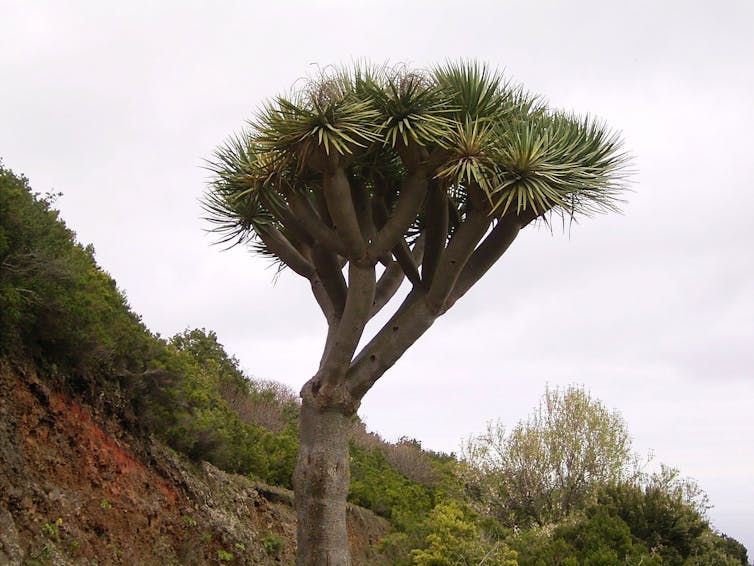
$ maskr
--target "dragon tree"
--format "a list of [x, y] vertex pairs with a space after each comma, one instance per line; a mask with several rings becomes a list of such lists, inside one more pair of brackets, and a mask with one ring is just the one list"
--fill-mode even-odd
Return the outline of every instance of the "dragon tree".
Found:
[[[268, 100], [242, 130], [217, 149], [210, 163], [212, 182], [202, 202], [219, 240], [232, 245], [245, 243], [306, 279], [328, 325], [320, 363], [301, 390], [300, 447], [294, 477], [299, 565], [351, 564], [346, 527], [346, 499], [349, 487], [349, 434], [351, 420], [367, 391], [433, 323], [471, 289], [509, 247], [523, 228], [531, 224], [615, 210], [625, 187], [626, 161], [619, 137], [599, 121], [550, 109], [547, 104], [482, 64], [461, 61], [418, 71], [402, 65], [377, 67], [363, 65], [322, 71], [288, 94]], [[358, 350], [367, 323], [384, 309], [390, 309], [388, 321]], [[396, 293], [407, 282], [408, 293]]]

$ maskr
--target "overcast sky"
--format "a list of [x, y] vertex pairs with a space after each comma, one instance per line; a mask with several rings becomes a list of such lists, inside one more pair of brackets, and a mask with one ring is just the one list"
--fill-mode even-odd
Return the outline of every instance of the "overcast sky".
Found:
[[297, 391], [316, 369], [326, 328], [304, 280], [288, 272], [275, 279], [275, 269], [243, 249], [222, 252], [204, 231], [199, 200], [208, 180], [202, 162], [269, 97], [286, 90], [315, 67], [362, 58], [427, 66], [450, 59], [473, 58], [489, 63], [558, 107], [598, 116], [622, 133], [637, 172], [623, 214], [587, 219], [566, 232], [528, 228], [493, 270], [404, 356], [367, 396], [360, 412], [369, 427], [392, 441], [403, 435], [418, 438], [427, 448], [457, 452], [461, 441], [498, 417], [509, 427], [529, 414], [546, 387], [577, 383], [625, 417], [636, 448], [696, 479], [711, 497], [713, 525], [754, 549], [754, 232], [750, 216], [754, 207], [754, 3], [750, 1], [476, 1], [144, 2], [0, 0], [0, 156], [7, 167], [28, 176], [36, 192], [60, 191], [59, 209], [82, 243], [94, 243], [98, 262], [111, 273], [150, 329], [167, 337], [188, 327], [211, 328], [252, 375], [286, 382]]

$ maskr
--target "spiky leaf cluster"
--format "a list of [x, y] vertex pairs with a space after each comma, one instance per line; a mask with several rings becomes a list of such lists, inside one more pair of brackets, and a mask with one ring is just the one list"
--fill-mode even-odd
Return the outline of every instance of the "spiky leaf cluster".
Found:
[[[217, 150], [209, 168], [215, 174], [203, 204], [222, 242], [233, 244], [253, 240], [258, 249], [286, 261], [260, 237], [273, 227], [300, 252], [319, 238], [306, 229], [295, 235], [294, 225], [303, 205], [326, 229], [337, 229], [323, 193], [324, 178], [337, 167], [346, 172], [356, 208], [363, 207], [360, 228], [367, 244], [392, 213], [407, 175], [424, 174], [430, 190], [446, 193], [451, 218], [464, 219], [471, 199], [493, 221], [512, 214], [531, 221], [554, 213], [569, 217], [615, 209], [624, 186], [626, 157], [621, 151], [619, 138], [598, 121], [549, 110], [543, 102], [480, 63], [449, 63], [426, 71], [400, 66], [371, 67], [360, 64], [351, 69], [326, 69], [287, 96], [278, 96], [267, 102], [243, 132], [233, 137]], [[423, 205], [402, 235], [412, 241], [427, 223]], [[450, 238], [459, 222], [451, 222], [446, 236]], [[297, 194], [303, 202], [293, 205]]]

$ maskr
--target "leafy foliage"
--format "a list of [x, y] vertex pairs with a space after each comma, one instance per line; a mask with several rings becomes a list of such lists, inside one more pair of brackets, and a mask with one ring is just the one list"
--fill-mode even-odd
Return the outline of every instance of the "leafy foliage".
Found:
[[747, 564], [746, 551], [711, 529], [705, 515], [709, 506], [706, 495], [695, 482], [680, 476], [677, 470], [662, 466], [659, 472], [648, 476], [638, 472], [625, 424], [619, 414], [610, 411], [580, 388], [570, 387], [563, 391], [547, 389], [537, 410], [508, 435], [500, 426], [492, 426], [485, 435], [468, 441], [465, 467], [461, 476], [471, 505], [488, 518], [516, 529], [505, 541], [518, 553], [518, 563], [524, 566], [605, 564], [681, 565], [690, 564]]
[[426, 525], [428, 531], [422, 548], [414, 549], [411, 553], [412, 563], [418, 566], [451, 566], [461, 564], [481, 564], [485, 562], [502, 566], [514, 566], [518, 564], [515, 551], [511, 551], [503, 541], [490, 541], [482, 537], [478, 527], [468, 511], [453, 500], [436, 506], [432, 511]]
[[748, 565], [748, 558], [745, 550], [737, 541], [730, 545], [729, 538], [714, 532], [692, 502], [678, 497], [679, 492], [667, 491], [653, 478], [645, 487], [634, 483], [606, 486], [598, 501], [582, 509], [556, 524], [524, 530], [508, 539], [510, 546], [518, 552], [518, 561], [521, 566], [602, 564], [683, 565], [712, 564], [729, 565]]
[[248, 397], [268, 397], [267, 386], [257, 387], [242, 374], [236, 359], [227, 355], [213, 332], [192, 329], [176, 336], [168, 343], [150, 334], [130, 308], [112, 278], [97, 266], [92, 246], [81, 246], [53, 208], [54, 195], [42, 198], [32, 193], [27, 180], [0, 166], [0, 355], [33, 359], [63, 386], [97, 400], [103, 398], [110, 408], [136, 429], [157, 435], [174, 448], [196, 459], [205, 459], [229, 471], [251, 474], [289, 488], [297, 448], [294, 410], [287, 406], [282, 429], [274, 432], [253, 423], [243, 422], [221, 395], [230, 388]]
[[518, 563], [522, 566], [540, 566], [559, 565], [564, 566], [638, 564], [656, 566], [663, 564], [662, 560], [633, 538], [628, 525], [619, 518], [601, 511], [597, 511], [589, 517], [574, 517], [549, 529], [537, 528], [526, 530], [509, 539], [509, 545], [518, 552]]
[[600, 486], [618, 482], [636, 473], [635, 461], [625, 423], [619, 414], [610, 411], [581, 388], [570, 387], [563, 390], [547, 389], [538, 407], [526, 421], [518, 424], [508, 434], [500, 424], [491, 424], [486, 434], [470, 439], [465, 446], [465, 457], [469, 467], [467, 481], [493, 516], [508, 526], [526, 527], [556, 522], [587, 503]]
[[[96, 266], [93, 246], [83, 247], [75, 241], [75, 234], [65, 226], [52, 206], [57, 195], [40, 196], [32, 193], [25, 178], [15, 175], [0, 164], [0, 354], [32, 357], [49, 368], [58, 367], [71, 375], [67, 385], [78, 391], [89, 386], [104, 373], [117, 374], [124, 371], [139, 371], [155, 346], [155, 340], [146, 330], [138, 316], [131, 312], [112, 278]], [[98, 387], [108, 387], [108, 383], [99, 380]]]
[[664, 564], [681, 564], [692, 555], [699, 542], [699, 537], [706, 533], [710, 532], [709, 525], [704, 516], [706, 509], [706, 498], [693, 481], [680, 478], [676, 470], [663, 467], [660, 473], [652, 475], [644, 482], [625, 483], [617, 485], [604, 487], [599, 499], [599, 506], [625, 522], [633, 536], [662, 557]]
[[[159, 433], [170, 445], [197, 460], [206, 460], [228, 471], [256, 476], [270, 483], [290, 487], [297, 446], [295, 421], [288, 422], [282, 431], [274, 432], [251, 422], [244, 422], [223, 397], [222, 393], [229, 385], [248, 396], [256, 394], [255, 382], [245, 379], [236, 359], [229, 356], [218, 342], [215, 333], [201, 330], [188, 330], [171, 338], [168, 348], [170, 362], [179, 365], [178, 371], [182, 378], [173, 389], [173, 394], [180, 402], [172, 401], [173, 410], [160, 420]], [[182, 411], [176, 411], [174, 407], [181, 407]]]
[[433, 507], [433, 490], [427, 487], [412, 481], [390, 466], [384, 453], [378, 449], [369, 450], [351, 444], [351, 481], [349, 498], [351, 502], [368, 508], [380, 515], [389, 519], [398, 530], [405, 530], [413, 523], [421, 520]]

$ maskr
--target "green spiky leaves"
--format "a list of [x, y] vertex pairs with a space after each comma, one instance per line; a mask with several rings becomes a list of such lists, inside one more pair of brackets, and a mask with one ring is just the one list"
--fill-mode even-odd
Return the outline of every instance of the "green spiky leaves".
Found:
[[[554, 213], [569, 217], [616, 209], [624, 186], [627, 158], [621, 151], [619, 138], [597, 120], [551, 111], [538, 99], [483, 65], [465, 62], [444, 64], [426, 72], [403, 67], [357, 65], [351, 69], [326, 69], [289, 95], [272, 98], [243, 132], [218, 149], [210, 166], [214, 178], [203, 205], [223, 242], [234, 244], [252, 239], [257, 244], [274, 229], [302, 253], [312, 240], [333, 243], [337, 237], [368, 243], [383, 220], [369, 212], [381, 208], [389, 216], [400, 201], [402, 182], [407, 175], [424, 175], [428, 184], [446, 192], [462, 218], [470, 201], [491, 219], [517, 214], [523, 223]], [[333, 222], [332, 211], [344, 210], [324, 196], [322, 179], [340, 167], [351, 185], [353, 206], [345, 208], [359, 214], [358, 223]], [[306, 214], [307, 233], [291, 236], [297, 215]], [[423, 209], [404, 235], [422, 225]]]
[[433, 71], [437, 87], [448, 96], [449, 106], [455, 109], [456, 119], [461, 121], [467, 118], [485, 121], [498, 119], [504, 116], [514, 108], [517, 91], [504, 81], [501, 75], [476, 62], [462, 64], [450, 63], [443, 66], [439, 66]]
[[363, 148], [379, 138], [374, 131], [374, 121], [379, 117], [368, 102], [349, 99], [326, 101], [320, 104], [310, 104], [296, 103], [283, 98], [278, 98], [275, 105], [269, 105], [259, 124], [259, 142], [263, 147], [276, 150], [289, 151], [294, 150], [302, 156], [307, 157], [312, 154], [315, 148], [321, 147], [328, 156], [332, 150], [340, 155], [351, 154], [355, 148]]
[[401, 67], [394, 69], [382, 69], [380, 73], [374, 73], [364, 80], [364, 93], [372, 99], [373, 107], [379, 112], [381, 119], [378, 130], [384, 145], [393, 148], [400, 144], [407, 146], [413, 143], [423, 146], [440, 144], [453, 123], [449, 116], [451, 111], [447, 104], [447, 98], [430, 80], [426, 74], [406, 70]]
[[490, 194], [495, 209], [504, 214], [513, 206], [517, 212], [529, 209], [540, 215], [550, 211], [558, 211], [569, 216], [617, 210], [625, 176], [626, 155], [620, 151], [620, 139], [594, 119], [582, 119], [562, 114], [544, 114], [535, 119], [514, 123], [503, 133], [496, 156], [501, 172], [498, 185]]
[[273, 201], [278, 198], [273, 188], [279, 177], [282, 158], [273, 152], [265, 151], [259, 147], [248, 132], [241, 136], [233, 136], [215, 152], [215, 160], [208, 166], [214, 177], [211, 184], [211, 189], [204, 197], [202, 204], [207, 215], [207, 220], [213, 225], [212, 232], [219, 234], [219, 243], [233, 245], [251, 240], [267, 224], [274, 223], [275, 219], [263, 201]]
[[257, 130], [257, 141], [263, 148], [295, 153], [304, 160], [321, 148], [327, 156], [332, 152], [342, 155], [351, 154], [358, 148], [362, 149], [379, 139], [378, 126], [379, 115], [368, 97], [361, 96], [356, 87], [356, 77], [344, 71], [338, 71], [324, 74], [317, 80], [311, 81], [306, 87], [289, 98], [278, 97], [267, 104], [252, 127]]
[[539, 216], [551, 211], [572, 216], [616, 209], [620, 198], [626, 158], [621, 152], [618, 137], [592, 119], [580, 119], [564, 115], [539, 113], [528, 118], [502, 123], [467, 119], [463, 125], [459, 124], [448, 145], [450, 152], [444, 168], [438, 170], [437, 176], [452, 184], [466, 186], [475, 185], [481, 189], [490, 202], [492, 213], [500, 217], [513, 209], [516, 213], [530, 211]]
[[498, 141], [495, 131], [493, 122], [472, 119], [467, 115], [462, 123], [457, 123], [455, 129], [447, 133], [444, 142], [446, 157], [436, 173], [436, 177], [444, 180], [451, 185], [458, 187], [468, 187], [475, 184], [489, 196], [493, 194], [496, 188], [499, 168], [496, 158]]

